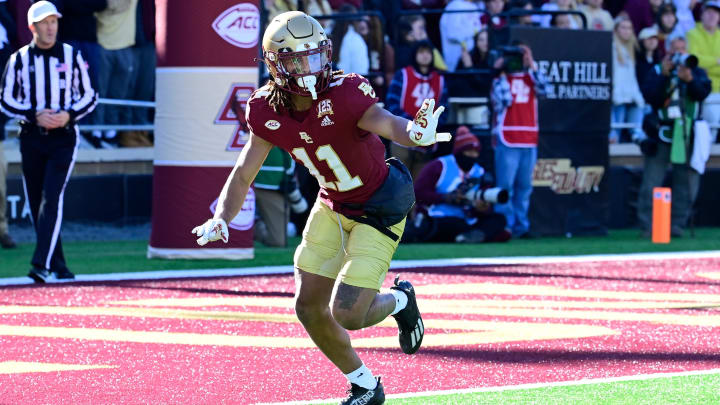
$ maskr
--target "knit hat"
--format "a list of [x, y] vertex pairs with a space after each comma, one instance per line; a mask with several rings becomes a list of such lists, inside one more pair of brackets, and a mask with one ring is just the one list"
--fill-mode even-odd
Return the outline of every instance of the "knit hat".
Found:
[[455, 154], [467, 149], [473, 148], [479, 151], [481, 149], [481, 145], [477, 137], [471, 132], [467, 126], [461, 126], [457, 128], [454, 139], [453, 153]]

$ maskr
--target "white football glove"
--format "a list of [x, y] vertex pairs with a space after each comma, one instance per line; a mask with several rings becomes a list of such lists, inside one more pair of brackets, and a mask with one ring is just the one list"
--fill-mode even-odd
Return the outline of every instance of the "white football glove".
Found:
[[227, 243], [229, 239], [229, 234], [226, 222], [222, 219], [210, 219], [202, 225], [195, 227], [192, 231], [195, 235], [199, 237], [197, 240], [198, 245], [203, 246], [209, 242], [222, 239], [224, 243]]
[[426, 146], [431, 145], [437, 142], [446, 142], [451, 140], [451, 133], [436, 133], [439, 117], [444, 110], [444, 106], [440, 106], [434, 111], [435, 102], [434, 99], [425, 99], [421, 107], [417, 112], [414, 120], [408, 123], [407, 131], [410, 138], [414, 143], [420, 146]]

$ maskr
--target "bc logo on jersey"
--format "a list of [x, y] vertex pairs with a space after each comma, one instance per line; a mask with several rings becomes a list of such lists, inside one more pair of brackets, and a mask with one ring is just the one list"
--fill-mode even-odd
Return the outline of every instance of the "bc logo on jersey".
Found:
[[376, 97], [375, 91], [374, 90], [371, 85], [367, 82], [362, 82], [358, 87], [363, 93], [366, 96], [372, 97], [372, 98]]

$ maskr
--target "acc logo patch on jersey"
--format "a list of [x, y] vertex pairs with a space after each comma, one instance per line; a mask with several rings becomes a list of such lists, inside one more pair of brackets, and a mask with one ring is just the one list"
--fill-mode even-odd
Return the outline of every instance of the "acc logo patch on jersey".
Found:
[[281, 125], [278, 121], [274, 120], [267, 120], [264, 126], [270, 130], [274, 130], [272, 131], [279, 129]]
[[327, 115], [331, 115], [334, 114], [332, 105], [332, 101], [329, 99], [325, 99], [320, 101], [318, 105], [318, 116], [316, 117], [320, 118]]
[[237, 47], [244, 48], [252, 48], [257, 44], [260, 32], [260, 14], [258, 9], [254, 4], [248, 3], [240, 3], [227, 9], [218, 16], [212, 24], [212, 27], [219, 36], [229, 43]]

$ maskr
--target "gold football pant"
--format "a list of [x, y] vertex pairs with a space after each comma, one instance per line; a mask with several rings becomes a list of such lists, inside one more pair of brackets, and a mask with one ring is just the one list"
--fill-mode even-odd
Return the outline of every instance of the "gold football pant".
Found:
[[384, 280], [392, 258], [403, 232], [406, 219], [390, 227], [391, 231], [399, 236], [398, 241], [394, 241], [371, 226], [357, 222], [333, 211], [318, 198], [313, 207], [302, 235], [302, 241], [295, 252], [294, 263], [296, 269], [334, 279], [340, 276], [341, 282], [354, 286], [379, 290]]

